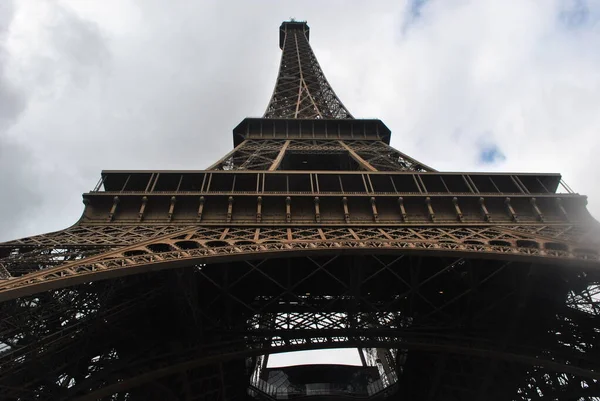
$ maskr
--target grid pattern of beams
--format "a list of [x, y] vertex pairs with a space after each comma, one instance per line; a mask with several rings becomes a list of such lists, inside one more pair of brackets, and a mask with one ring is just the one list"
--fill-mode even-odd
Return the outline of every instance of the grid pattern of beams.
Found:
[[[568, 241], [569, 237], [561, 238], [560, 231], [550, 230], [546, 235], [540, 230], [535, 235], [519, 226], [493, 227], [428, 227], [346, 228], [342, 227], [306, 228], [257, 228], [182, 227], [179, 231], [81, 258], [62, 260], [60, 264], [44, 262], [44, 254], [40, 259], [30, 263], [33, 268], [24, 270], [25, 263], [19, 257], [18, 248], [0, 262], [11, 276], [9, 280], [0, 281], [0, 300], [69, 285], [79, 282], [120, 276], [142, 271], [174, 268], [186, 263], [215, 263], [243, 259], [256, 259], [272, 256], [307, 254], [324, 254], [348, 252], [428, 253], [472, 256], [484, 254], [500, 259], [545, 260], [547, 264], [574, 261], [583, 265], [596, 266], [600, 261], [599, 255]], [[562, 232], [569, 233], [565, 226]], [[30, 253], [25, 253], [25, 258], [29, 258]]]
[[[227, 171], [236, 170], [276, 170], [283, 166], [280, 161], [286, 155], [294, 154], [315, 155], [344, 155], [355, 158], [359, 157], [358, 169], [372, 171], [408, 171], [423, 172], [434, 171], [433, 169], [413, 159], [379, 140], [374, 141], [348, 140], [341, 141], [335, 140], [311, 140], [307, 139], [283, 140], [247, 140], [243, 142], [223, 158], [208, 168], [208, 170], [223, 170]], [[321, 168], [324, 170], [336, 167], [334, 164]], [[307, 169], [307, 165], [302, 168]]]
[[[92, 400], [127, 393], [140, 399], [205, 399], [242, 398], [253, 365], [243, 361], [267, 352], [355, 346], [404, 350], [393, 354], [399, 377], [398, 390], [415, 398], [424, 387], [432, 399], [479, 400], [480, 385], [486, 377], [493, 389], [502, 387], [502, 395], [485, 391], [486, 398], [497, 400], [558, 399], [577, 395], [586, 401], [599, 394], [597, 364], [599, 334], [596, 329], [600, 301], [597, 297], [600, 280], [596, 270], [585, 273], [578, 269], [518, 262], [449, 257], [372, 254], [362, 256], [359, 264], [351, 255], [315, 255], [295, 258], [248, 260], [223, 264], [190, 264], [179, 269], [79, 285], [1, 303], [0, 341], [5, 345], [0, 352], [0, 393], [4, 399], [28, 398]], [[439, 373], [425, 374], [433, 365]], [[492, 360], [496, 369], [488, 369]]]

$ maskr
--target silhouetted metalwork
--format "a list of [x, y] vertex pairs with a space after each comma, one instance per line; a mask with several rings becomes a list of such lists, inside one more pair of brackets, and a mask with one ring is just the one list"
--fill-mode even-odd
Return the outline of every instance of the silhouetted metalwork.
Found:
[[[4, 400], [185, 400], [284, 399], [309, 397], [438, 400], [595, 400], [600, 398], [600, 263], [598, 225], [586, 209], [586, 200], [563, 183], [559, 174], [438, 172], [389, 146], [391, 131], [379, 120], [354, 120], [330, 88], [308, 44], [308, 25], [296, 21], [282, 23], [280, 41], [283, 52], [276, 88], [264, 118], [247, 118], [233, 130], [234, 149], [205, 171], [104, 171], [96, 188], [82, 196], [85, 206], [81, 219], [67, 230], [0, 243], [0, 398]], [[342, 347], [359, 348], [363, 367], [326, 366], [268, 367], [269, 355], [279, 352]]]

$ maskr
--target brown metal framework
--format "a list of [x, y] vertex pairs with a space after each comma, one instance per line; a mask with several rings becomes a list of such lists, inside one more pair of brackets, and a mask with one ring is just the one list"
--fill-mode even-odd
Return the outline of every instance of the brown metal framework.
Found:
[[309, 45], [306, 22], [285, 22], [281, 28], [282, 61], [275, 91], [263, 119], [246, 119], [234, 129], [234, 149], [206, 170], [182, 171], [104, 171], [96, 188], [82, 196], [85, 206], [81, 220], [66, 230], [0, 243], [0, 397], [4, 400], [188, 400], [278, 399], [265, 364], [270, 353], [345, 347], [362, 349], [364, 372], [380, 375], [360, 397], [429, 400], [600, 400], [600, 262], [598, 224], [586, 210], [586, 197], [572, 192], [558, 174], [438, 172], [389, 146], [390, 132], [380, 120], [354, 120], [328, 85]]
[[276, 85], [270, 102], [263, 118], [290, 118], [313, 119], [349, 119], [354, 118], [340, 101], [327, 81], [309, 44], [309, 29], [306, 23], [300, 22], [289, 22], [282, 25], [280, 29], [280, 46], [283, 51]]

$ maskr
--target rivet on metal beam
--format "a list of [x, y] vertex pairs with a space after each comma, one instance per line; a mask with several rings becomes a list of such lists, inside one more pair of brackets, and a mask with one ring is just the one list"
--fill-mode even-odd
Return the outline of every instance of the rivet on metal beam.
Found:
[[485, 201], [483, 197], [480, 197], [479, 200], [481, 211], [484, 217], [485, 221], [489, 222], [491, 221], [491, 217], [485, 204]]
[[377, 222], [379, 221], [377, 206], [376, 205], [376, 201], [375, 197], [371, 197], [370, 200], [372, 209], [373, 217], [374, 221]]
[[291, 199], [288, 195], [285, 200], [286, 206], [286, 222], [289, 223], [291, 222]]
[[115, 196], [113, 199], [113, 204], [110, 211], [108, 216], [108, 220], [109, 222], [113, 220], [114, 214], [115, 214], [117, 209], [117, 205], [119, 204], [119, 200], [120, 201], [118, 196]]
[[205, 199], [202, 195], [199, 199], [199, 205], [197, 215], [197, 222], [200, 222], [202, 219], [203, 211], [204, 207]]
[[176, 197], [174, 196], [172, 196], [170, 200], [170, 205], [167, 218], [168, 218], [169, 223], [172, 219], [173, 213], [174, 213], [174, 209], [176, 201]]
[[570, 220], [568, 214], [565, 209], [561, 198], [556, 198], [556, 203], [559, 209], [562, 213], [567, 221], [569, 221]]
[[350, 222], [350, 216], [348, 206], [348, 201], [347, 197], [343, 197], [342, 199], [342, 203], [343, 205], [345, 222], [348, 223]]
[[506, 206], [507, 211], [509, 215], [512, 219], [513, 221], [518, 222], [518, 216], [511, 204], [511, 201], [509, 197], [507, 197], [504, 202]]
[[457, 197], [453, 197], [452, 202], [453, 202], [457, 217], [457, 219], [461, 222], [463, 222], [464, 217], [458, 203], [458, 199]]
[[531, 197], [530, 202], [535, 213], [539, 221], [544, 222], [544, 216], [537, 204], [536, 198], [532, 198]]
[[402, 218], [403, 222], [407, 222], [408, 220], [407, 214], [405, 209], [403, 201], [403, 197], [399, 197], [398, 200], [398, 202]]
[[226, 222], [229, 223], [231, 222], [232, 217], [233, 203], [234, 199], [231, 195], [228, 199], [227, 219]]
[[318, 224], [319, 223], [321, 222], [320, 209], [320, 201], [319, 197], [315, 197], [314, 199], [315, 211], [315, 220]]
[[425, 200], [430, 220], [433, 222], [435, 222], [435, 214], [431, 204], [431, 200], [430, 197], [426, 197]]
[[145, 196], [143, 197], [142, 198], [142, 202], [138, 215], [138, 221], [142, 221], [147, 203], [148, 202], [148, 198]]
[[259, 223], [260, 223], [262, 219], [262, 197], [260, 196], [258, 197], [257, 198], [257, 203], [256, 222]]

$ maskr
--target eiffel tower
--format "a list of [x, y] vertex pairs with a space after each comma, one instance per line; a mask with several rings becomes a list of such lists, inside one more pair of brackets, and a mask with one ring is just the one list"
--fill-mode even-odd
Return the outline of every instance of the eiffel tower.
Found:
[[[234, 149], [206, 170], [176, 171], [103, 171], [95, 189], [83, 195], [84, 211], [79, 221], [65, 230], [2, 243], [0, 247], [0, 399], [11, 400], [276, 400], [293, 398], [433, 400], [598, 400], [600, 396], [600, 265], [597, 223], [586, 210], [586, 197], [573, 192], [557, 174], [454, 172], [439, 172], [389, 146], [391, 131], [378, 119], [354, 119], [329, 85], [309, 44], [309, 28], [306, 22], [288, 21], [280, 26], [281, 63], [274, 91], [263, 118], [245, 118], [233, 131]], [[331, 348], [357, 349], [361, 366], [327, 365], [269, 366], [269, 354]]]

